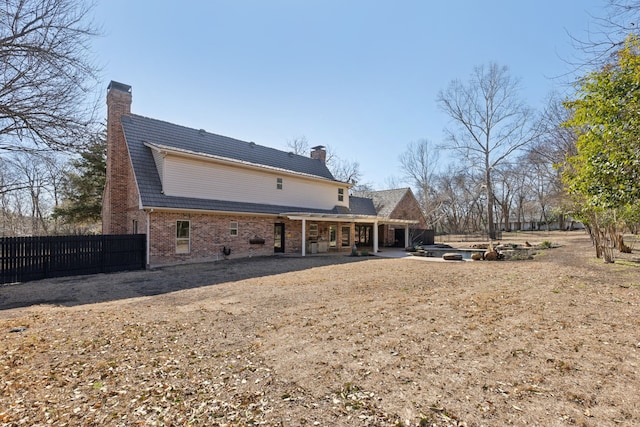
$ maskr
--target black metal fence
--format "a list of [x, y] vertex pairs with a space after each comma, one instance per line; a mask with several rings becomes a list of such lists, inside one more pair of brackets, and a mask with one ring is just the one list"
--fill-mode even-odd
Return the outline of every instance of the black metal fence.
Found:
[[45, 236], [0, 238], [0, 284], [31, 281], [46, 278], [144, 269], [146, 265], [146, 235], [142, 234], [130, 235], [63, 236]]
[[488, 232], [467, 233], [451, 234], [441, 234], [437, 236], [436, 240], [443, 242], [476, 242], [487, 241], [502, 240], [502, 231], [495, 231], [492, 239]]

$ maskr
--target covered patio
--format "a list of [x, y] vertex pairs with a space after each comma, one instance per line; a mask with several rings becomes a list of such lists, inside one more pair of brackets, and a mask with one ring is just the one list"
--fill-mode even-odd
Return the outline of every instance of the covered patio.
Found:
[[410, 225], [419, 224], [418, 220], [394, 219], [371, 215], [339, 214], [307, 213], [283, 213], [282, 215], [291, 221], [300, 221], [301, 248], [301, 255], [306, 256], [308, 252], [312, 253], [330, 251], [351, 251], [355, 243], [362, 250], [361, 244], [371, 248], [372, 252], [376, 253], [380, 251], [379, 232], [380, 226], [389, 225], [404, 227], [404, 247], [409, 247]]

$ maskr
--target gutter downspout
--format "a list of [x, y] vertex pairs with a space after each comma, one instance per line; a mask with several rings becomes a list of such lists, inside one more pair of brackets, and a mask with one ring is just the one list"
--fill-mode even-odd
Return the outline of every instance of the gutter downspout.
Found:
[[150, 213], [147, 209], [146, 214], [146, 262], [147, 270], [150, 266]]

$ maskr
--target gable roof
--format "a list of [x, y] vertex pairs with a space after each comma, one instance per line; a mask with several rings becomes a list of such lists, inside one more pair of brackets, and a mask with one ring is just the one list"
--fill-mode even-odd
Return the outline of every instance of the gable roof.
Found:
[[355, 191], [353, 194], [359, 197], [366, 197], [372, 199], [378, 215], [382, 217], [390, 218], [394, 210], [405, 196], [411, 190], [408, 188], [401, 188], [399, 189], [394, 189], [375, 191]]
[[165, 195], [162, 191], [162, 186], [151, 149], [146, 144], [172, 148], [178, 151], [187, 151], [201, 154], [211, 157], [220, 157], [267, 167], [280, 169], [303, 175], [336, 181], [322, 161], [242, 141], [133, 114], [121, 116], [121, 122], [130, 156], [142, 206], [180, 210], [198, 210], [277, 215], [283, 212], [300, 212], [330, 214], [344, 214], [345, 208], [337, 206], [329, 210], [310, 209], [302, 207], [273, 205], [171, 196]]
[[126, 138], [128, 143], [147, 143], [172, 148], [178, 151], [197, 153], [212, 157], [218, 157], [256, 165], [260, 165], [306, 175], [310, 175], [336, 181], [324, 162], [319, 160], [248, 142], [170, 123], [137, 115], [122, 116], [122, 123]]

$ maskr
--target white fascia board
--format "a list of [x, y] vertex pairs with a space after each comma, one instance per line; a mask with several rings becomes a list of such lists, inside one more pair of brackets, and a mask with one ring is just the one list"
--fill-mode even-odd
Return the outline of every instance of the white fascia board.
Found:
[[380, 224], [416, 224], [420, 222], [417, 220], [408, 220], [392, 219], [381, 217], [365, 215], [332, 214], [296, 213], [282, 213], [281, 216], [285, 216], [291, 220], [301, 220], [324, 221], [334, 221], [345, 220], [349, 222], [368, 222], [366, 223], [376, 222]]

